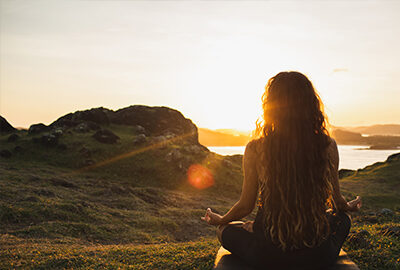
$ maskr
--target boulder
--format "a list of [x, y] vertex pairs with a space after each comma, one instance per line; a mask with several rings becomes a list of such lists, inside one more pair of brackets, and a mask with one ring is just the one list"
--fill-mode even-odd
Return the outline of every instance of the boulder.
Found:
[[50, 130], [50, 127], [45, 125], [46, 124], [40, 123], [38, 124], [34, 124], [30, 126], [28, 130], [28, 134], [38, 134], [44, 132], [46, 132]]
[[133, 129], [134, 133], [139, 134], [146, 134], [146, 130], [143, 126], [139, 125], [135, 125], [134, 127], [133, 125]]
[[56, 146], [58, 143], [58, 137], [56, 135], [52, 134], [45, 134], [40, 137], [40, 143], [45, 146]]
[[117, 142], [120, 138], [115, 134], [109, 130], [105, 129], [97, 131], [95, 134], [92, 135], [93, 138], [102, 143], [109, 144], [113, 144]]
[[23, 148], [22, 147], [17, 145], [17, 146], [14, 147], [14, 151], [18, 153], [22, 153], [23, 152]]
[[14, 133], [10, 135], [7, 139], [8, 142], [14, 142], [18, 140], [19, 139], [19, 135], [18, 135]]
[[386, 208], [382, 208], [384, 209], [381, 209], [379, 213], [383, 215], [392, 215], [395, 213], [390, 209]]
[[4, 158], [9, 158], [13, 155], [12, 154], [9, 150], [4, 149], [6, 150], [1, 150], [0, 152], [0, 156]]
[[16, 129], [10, 124], [9, 123], [6, 119], [1, 116], [0, 117], [0, 133], [7, 133], [16, 131]]
[[83, 158], [84, 157], [87, 158], [91, 157], [92, 153], [88, 148], [84, 147], [82, 147], [79, 151], [79, 152]]
[[339, 172], [339, 177], [340, 179], [345, 177], [353, 175], [355, 172], [355, 170], [344, 169], [340, 169]]

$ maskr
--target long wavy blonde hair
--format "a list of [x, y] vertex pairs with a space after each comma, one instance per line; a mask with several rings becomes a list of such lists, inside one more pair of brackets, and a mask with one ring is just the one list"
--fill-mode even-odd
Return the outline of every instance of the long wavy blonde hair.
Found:
[[329, 177], [332, 173], [330, 162], [328, 158], [327, 149], [330, 142], [326, 118], [321, 100], [309, 79], [300, 72], [280, 72], [268, 81], [262, 98], [263, 114], [263, 119], [257, 122], [256, 136], [262, 138], [262, 142], [257, 150], [260, 154], [261, 186], [259, 201], [263, 210], [263, 215], [265, 234], [270, 237], [272, 241], [284, 250], [306, 247], [312, 247], [321, 243], [329, 235], [329, 225], [326, 213], [327, 208], [332, 206], [332, 187]]

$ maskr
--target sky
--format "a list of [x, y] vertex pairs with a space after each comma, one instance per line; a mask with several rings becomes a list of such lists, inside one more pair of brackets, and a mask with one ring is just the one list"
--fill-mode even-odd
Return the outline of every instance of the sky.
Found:
[[0, 0], [0, 114], [16, 127], [27, 127], [35, 123], [50, 123], [66, 113], [102, 106], [111, 109], [117, 109], [137, 104], [171, 107], [180, 111], [198, 126], [212, 129], [227, 128], [250, 130], [261, 113], [261, 97], [268, 79], [281, 71], [292, 70], [300, 71], [309, 77], [322, 98], [330, 123], [336, 126], [354, 126], [391, 123], [400, 125], [400, 1], [106, 1], [29, 1], [14, 1]]

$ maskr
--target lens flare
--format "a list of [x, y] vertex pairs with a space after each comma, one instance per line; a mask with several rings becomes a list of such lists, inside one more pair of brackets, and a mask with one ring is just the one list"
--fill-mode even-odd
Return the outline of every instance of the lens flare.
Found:
[[210, 170], [199, 164], [194, 164], [189, 167], [189, 168], [187, 172], [188, 180], [190, 184], [194, 187], [198, 189], [204, 189], [213, 186], [214, 182], [214, 179], [212, 174]]

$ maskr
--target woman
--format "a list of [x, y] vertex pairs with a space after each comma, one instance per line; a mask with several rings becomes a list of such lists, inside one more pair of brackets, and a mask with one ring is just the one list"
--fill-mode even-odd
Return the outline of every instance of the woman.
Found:
[[[308, 269], [325, 267], [335, 262], [350, 228], [350, 219], [347, 213], [360, 210], [361, 204], [361, 197], [349, 202], [340, 193], [338, 178], [339, 157], [336, 143], [328, 134], [322, 103], [312, 84], [307, 77], [298, 72], [281, 72], [268, 81], [263, 98], [263, 121], [257, 123], [256, 135], [259, 139], [252, 140], [246, 147], [243, 159], [244, 179], [240, 200], [223, 216], [213, 212], [208, 208], [203, 220], [212, 225], [219, 225], [217, 235], [223, 247], [255, 267], [270, 269], [282, 269], [294, 267]], [[258, 197], [258, 211], [254, 222], [231, 222], [244, 218], [253, 211]]]

